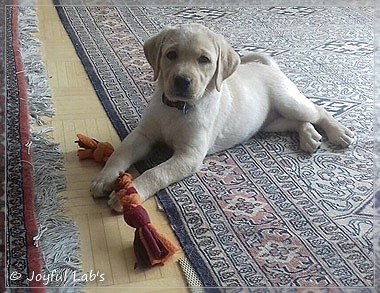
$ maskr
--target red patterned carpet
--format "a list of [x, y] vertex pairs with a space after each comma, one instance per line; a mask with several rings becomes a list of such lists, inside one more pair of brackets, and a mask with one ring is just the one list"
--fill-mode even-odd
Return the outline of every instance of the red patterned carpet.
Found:
[[[0, 184], [0, 226], [0, 285], [0, 289], [2, 293], [5, 289], [5, 248], [5, 191], [4, 187], [5, 181], [5, 82], [4, 84], [5, 76], [5, 70], [3, 62], [0, 62]], [[2, 22], [0, 25], [0, 40], [4, 40], [5, 31], [5, 27]], [[4, 60], [5, 56], [4, 48], [2, 45], [0, 48], [0, 60]], [[5, 11], [4, 7], [0, 5], [0, 14], [4, 15]]]
[[45, 117], [51, 117], [54, 113], [47, 76], [39, 50], [40, 43], [35, 37], [38, 26], [35, 6], [29, 6], [30, 2], [25, 3], [13, 1], [14, 6], [5, 6], [6, 93], [5, 108], [3, 102], [1, 107], [5, 122], [0, 129], [2, 139], [5, 130], [6, 136], [0, 147], [0, 155], [4, 155], [1, 164], [5, 165], [5, 180], [6, 198], [2, 197], [3, 202], [0, 224], [6, 223], [4, 238], [0, 245], [5, 245], [5, 255], [0, 255], [1, 261], [5, 265], [4, 285], [16, 291], [25, 292], [45, 291], [45, 286], [84, 286], [82, 281], [73, 284], [74, 272], [80, 276], [79, 243], [77, 229], [70, 220], [58, 213], [62, 210], [62, 200], [59, 196], [59, 192], [65, 189], [65, 180], [63, 170], [63, 157], [58, 145], [47, 135], [51, 129], [42, 127]]
[[8, 280], [7, 287], [43, 287], [42, 281], [28, 280], [30, 273], [41, 274], [42, 270], [42, 262], [40, 249], [34, 245], [33, 237], [39, 232], [36, 221], [33, 182], [33, 169], [31, 155], [27, 145], [30, 141], [28, 100], [27, 87], [19, 44], [18, 19], [18, 8], [15, 6], [6, 8], [6, 67], [7, 71], [6, 84], [7, 101], [6, 118], [6, 173], [7, 201], [6, 211], [7, 223], [7, 268]]

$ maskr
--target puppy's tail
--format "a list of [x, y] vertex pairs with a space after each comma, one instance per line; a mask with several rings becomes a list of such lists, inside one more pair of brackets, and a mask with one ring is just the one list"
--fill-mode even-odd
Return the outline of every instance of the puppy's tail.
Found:
[[279, 66], [278, 65], [275, 61], [270, 55], [262, 53], [250, 53], [241, 57], [241, 61], [242, 65], [244, 63], [255, 62], [264, 64], [275, 68], [280, 70]]

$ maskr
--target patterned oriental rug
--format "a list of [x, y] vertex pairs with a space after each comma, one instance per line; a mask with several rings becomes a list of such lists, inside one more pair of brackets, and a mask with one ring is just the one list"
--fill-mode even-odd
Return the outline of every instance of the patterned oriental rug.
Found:
[[[6, 285], [21, 287], [25, 280], [28, 276], [27, 271], [33, 271], [41, 275], [41, 258], [40, 249], [33, 245], [33, 237], [38, 234], [38, 229], [34, 213], [34, 209], [33, 188], [32, 169], [30, 153], [25, 146], [30, 141], [29, 126], [29, 114], [27, 100], [27, 87], [19, 48], [18, 37], [18, 14], [17, 7], [7, 9], [7, 18], [9, 25], [6, 32], [7, 36], [7, 71], [17, 74], [8, 74], [6, 82], [7, 86], [7, 149], [16, 151], [7, 151], [7, 203], [8, 217], [7, 221], [8, 231], [8, 268], [11, 272], [9, 278], [11, 282]], [[28, 286], [42, 286], [42, 283], [33, 281], [28, 283]]]
[[[5, 178], [5, 65], [0, 61], [0, 183], [0, 248], [1, 251], [5, 251], [5, 242], [6, 244], [5, 235], [5, 190], [4, 186]], [[5, 260], [4, 256], [0, 256], [0, 290], [5, 292]], [[5, 40], [5, 29], [4, 25], [0, 24], [0, 40]], [[0, 48], [0, 60], [5, 60], [5, 49], [2, 45]], [[5, 16], [5, 10], [3, 6], [0, 6], [0, 14]]]
[[[6, 197], [5, 201], [6, 239], [5, 261], [0, 254], [1, 262], [5, 264], [5, 286], [15, 292], [45, 292], [46, 287], [73, 286], [83, 286], [83, 282], [73, 282], [73, 273], [80, 274], [79, 247], [78, 233], [76, 227], [70, 220], [59, 213], [62, 209], [62, 199], [56, 195], [65, 188], [65, 180], [63, 170], [63, 157], [57, 144], [52, 141], [48, 134], [52, 129], [43, 126], [43, 118], [52, 116], [54, 112], [46, 74], [39, 50], [39, 43], [35, 36], [38, 31], [36, 10], [31, 1], [21, 3], [14, 1], [12, 6], [5, 6], [5, 30], [6, 76], [5, 127], [6, 135], [5, 140], [5, 179]], [[0, 155], [4, 152], [1, 148]]]
[[[354, 293], [374, 286], [373, 216], [373, 39], [372, 30], [373, 10], [369, 8], [347, 7], [311, 8], [303, 7], [232, 7], [98, 6], [57, 6], [60, 17], [73, 42], [100, 99], [121, 138], [125, 137], [136, 127], [153, 90], [152, 71], [144, 56], [142, 48], [144, 41], [167, 25], [192, 22], [202, 23], [216, 32], [223, 34], [240, 55], [250, 52], [265, 52], [272, 55], [286, 74], [296, 83], [302, 92], [316, 103], [323, 106], [338, 120], [356, 133], [355, 143], [348, 149], [333, 148], [325, 139], [316, 154], [308, 155], [299, 150], [297, 136], [290, 134], [259, 134], [248, 141], [233, 148], [207, 157], [200, 172], [161, 191], [158, 196], [188, 258], [204, 286], [279, 287], [356, 287]], [[147, 162], [150, 167], [162, 159], [159, 151]]]

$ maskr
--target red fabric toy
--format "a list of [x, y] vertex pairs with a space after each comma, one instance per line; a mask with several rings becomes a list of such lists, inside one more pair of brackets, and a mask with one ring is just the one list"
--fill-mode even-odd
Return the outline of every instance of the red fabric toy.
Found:
[[[145, 267], [151, 267], [157, 265], [163, 265], [178, 249], [175, 245], [170, 242], [166, 237], [159, 233], [151, 223], [147, 212], [141, 204], [139, 195], [133, 186], [132, 177], [129, 173], [124, 173], [119, 176], [115, 183], [115, 191], [118, 199], [123, 208], [124, 219], [126, 223], [135, 229], [134, 247], [134, 251], [136, 258], [136, 266]], [[81, 148], [76, 152], [80, 160], [87, 159], [93, 159], [101, 163], [105, 163], [114, 150], [111, 144], [107, 142], [99, 142], [81, 134], [77, 134], [78, 140], [76, 142]]]

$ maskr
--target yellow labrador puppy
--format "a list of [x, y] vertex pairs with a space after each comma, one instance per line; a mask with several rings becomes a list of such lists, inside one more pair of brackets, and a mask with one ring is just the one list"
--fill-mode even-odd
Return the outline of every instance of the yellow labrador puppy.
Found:
[[[223, 38], [198, 23], [167, 28], [144, 43], [144, 51], [147, 59], [154, 71], [154, 78], [157, 82], [157, 86], [144, 115], [137, 128], [125, 138], [119, 148], [114, 152], [97, 178], [93, 181], [91, 189], [94, 197], [101, 197], [111, 193], [115, 179], [137, 161], [144, 158], [156, 142], [164, 142], [173, 149], [174, 153], [172, 157], [158, 166], [148, 170], [134, 180], [134, 184], [142, 199], [145, 200], [163, 188], [192, 174], [200, 168], [206, 155], [229, 148], [248, 139], [260, 130], [272, 132], [295, 131], [299, 133], [301, 149], [309, 153], [314, 152], [320, 145], [321, 136], [315, 129], [313, 124], [318, 125], [325, 131], [331, 143], [344, 147], [350, 145], [353, 140], [353, 133], [343, 126], [322, 108], [314, 104], [302, 94], [292, 82], [282, 73], [276, 63], [268, 56], [261, 54], [251, 54], [241, 58]], [[110, 205], [116, 210], [121, 210], [115, 197], [111, 194]]]

